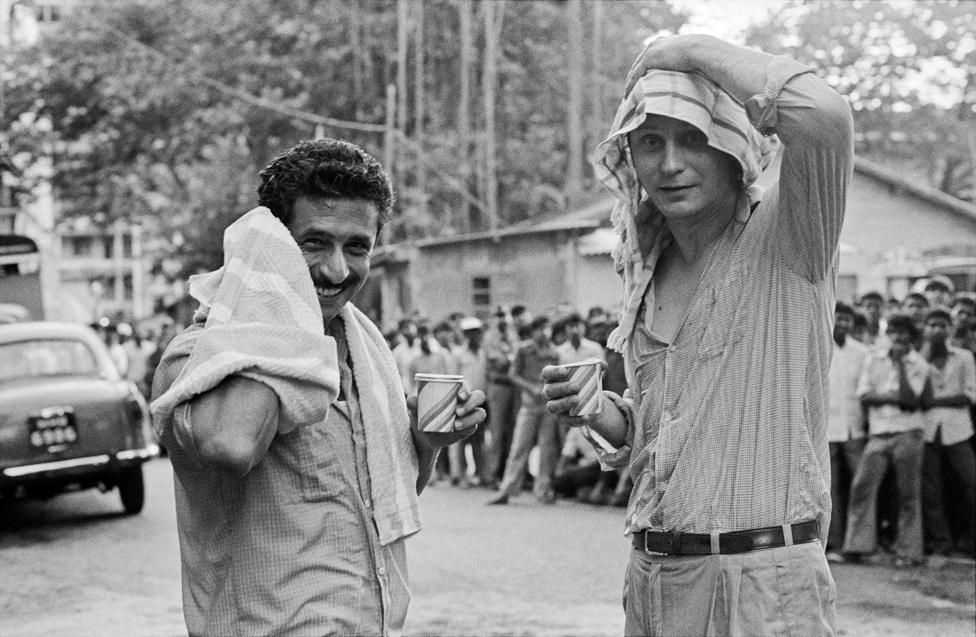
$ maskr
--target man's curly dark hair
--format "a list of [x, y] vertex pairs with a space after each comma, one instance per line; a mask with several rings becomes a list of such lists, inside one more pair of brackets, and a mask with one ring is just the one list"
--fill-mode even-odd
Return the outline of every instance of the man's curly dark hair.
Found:
[[258, 186], [259, 205], [266, 207], [287, 226], [292, 221], [296, 198], [303, 196], [365, 200], [374, 203], [378, 212], [378, 232], [391, 216], [394, 198], [389, 176], [378, 161], [357, 145], [345, 141], [326, 138], [302, 142], [274, 158], [259, 174], [262, 183]]

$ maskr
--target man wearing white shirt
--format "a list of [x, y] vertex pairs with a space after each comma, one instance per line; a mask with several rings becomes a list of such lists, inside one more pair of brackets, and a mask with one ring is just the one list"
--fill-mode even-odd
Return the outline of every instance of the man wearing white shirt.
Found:
[[897, 540], [894, 545], [897, 567], [920, 563], [923, 557], [921, 480], [924, 440], [922, 408], [930, 393], [930, 366], [912, 346], [921, 336], [912, 318], [902, 313], [889, 316], [886, 333], [892, 344], [886, 349], [876, 349], [868, 355], [859, 380], [857, 395], [868, 410], [868, 440], [852, 484], [844, 549], [849, 559], [857, 559], [863, 554], [874, 553], [877, 543], [876, 513], [878, 490], [889, 466], [893, 466], [896, 474], [899, 500]]
[[970, 352], [947, 344], [953, 317], [946, 311], [937, 308], [926, 315], [923, 331], [924, 340], [922, 354], [932, 367], [932, 398], [929, 410], [924, 414], [925, 436], [925, 450], [922, 481], [925, 545], [936, 554], [949, 554], [954, 546], [947, 520], [942, 478], [944, 465], [948, 467], [955, 478], [955, 484], [950, 490], [956, 497], [952, 498], [959, 508], [963, 528], [960, 537], [960, 548], [971, 552], [973, 547], [973, 522], [976, 493], [976, 461], [969, 439], [973, 434], [970, 408], [976, 400], [976, 363]]
[[843, 560], [838, 552], [843, 545], [846, 522], [846, 511], [851, 481], [858, 467], [866, 441], [866, 429], [863, 409], [857, 395], [858, 379], [869, 348], [850, 336], [855, 316], [854, 309], [839, 301], [835, 308], [833, 336], [834, 342], [829, 381], [830, 399], [827, 436], [829, 445], [831, 472], [831, 492], [832, 508], [827, 543], [828, 561], [839, 562]]
[[606, 360], [604, 348], [599, 344], [582, 336], [585, 326], [583, 319], [579, 314], [573, 313], [563, 319], [562, 322], [566, 330], [567, 340], [556, 348], [560, 364], [566, 364], [580, 362], [590, 359]]

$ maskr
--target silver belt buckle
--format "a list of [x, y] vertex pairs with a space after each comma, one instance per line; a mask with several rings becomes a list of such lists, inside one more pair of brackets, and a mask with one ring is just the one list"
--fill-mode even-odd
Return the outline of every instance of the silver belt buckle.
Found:
[[648, 532], [644, 530], [643, 534], [644, 540], [644, 549], [645, 553], [652, 555], [659, 556], [665, 556], [669, 555], [669, 553], [650, 550], [647, 545]]

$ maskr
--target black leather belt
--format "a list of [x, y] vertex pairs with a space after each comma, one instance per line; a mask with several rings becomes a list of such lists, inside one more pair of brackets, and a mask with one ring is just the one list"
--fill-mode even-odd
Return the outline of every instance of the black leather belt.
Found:
[[751, 530], [711, 534], [682, 533], [678, 532], [640, 531], [633, 534], [633, 547], [651, 553], [673, 555], [701, 555], [742, 553], [757, 549], [778, 547], [809, 542], [819, 538], [819, 524], [815, 519], [799, 523]]

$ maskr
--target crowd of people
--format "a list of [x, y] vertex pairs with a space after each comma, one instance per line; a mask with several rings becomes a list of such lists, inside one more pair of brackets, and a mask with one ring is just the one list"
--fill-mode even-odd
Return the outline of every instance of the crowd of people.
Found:
[[165, 348], [173, 337], [183, 327], [169, 321], [164, 322], [156, 329], [136, 327], [124, 320], [114, 320], [104, 317], [90, 326], [98, 332], [107, 347], [108, 351], [120, 374], [135, 384], [145, 398], [149, 399], [154, 373]]
[[[890, 555], [897, 565], [919, 564], [926, 555], [974, 554], [974, 482], [976, 475], [973, 429], [976, 400], [976, 293], [955, 293], [949, 279], [938, 276], [922, 281], [924, 287], [899, 299], [869, 291], [852, 304], [836, 303], [830, 380], [829, 442], [831, 469], [832, 517], [827, 541], [828, 559], [834, 563], [859, 561], [869, 554]], [[456, 312], [437, 322], [416, 312], [385, 335], [395, 356], [406, 393], [411, 394], [415, 373], [459, 374], [486, 394], [487, 423], [476, 434], [448, 448], [438, 462], [432, 482], [465, 489], [479, 487], [493, 492], [487, 504], [500, 505], [528, 490], [543, 505], [559, 498], [600, 505], [626, 506], [633, 483], [626, 470], [603, 471], [596, 453], [579, 428], [562, 427], [544, 405], [540, 369], [595, 358], [606, 361], [602, 387], [623, 396], [626, 386], [622, 357], [607, 346], [607, 336], [617, 325], [612, 312], [593, 306], [584, 316], [565, 304], [535, 315], [523, 305], [498, 308], [488, 322]], [[906, 384], [899, 383], [904, 368]]]
[[976, 389], [976, 295], [954, 292], [951, 280], [938, 276], [922, 281], [922, 288], [898, 300], [872, 291], [861, 296], [855, 307], [838, 302], [835, 312], [830, 388], [829, 442], [832, 483], [832, 514], [827, 543], [828, 561], [855, 562], [870, 554], [892, 554], [896, 565], [905, 566], [922, 563], [926, 555], [974, 554], [974, 509], [976, 470], [974, 455], [973, 423]]
[[437, 321], [418, 313], [403, 319], [385, 335], [394, 355], [406, 395], [415, 393], [414, 378], [417, 373], [461, 374], [472, 389], [481, 389], [486, 396], [487, 423], [472, 436], [447, 448], [437, 463], [432, 481], [463, 488], [479, 487], [494, 492], [488, 504], [503, 505], [529, 487], [539, 503], [551, 504], [558, 498], [571, 499], [592, 504], [626, 506], [632, 484], [625, 471], [601, 471], [597, 456], [578, 429], [560, 426], [547, 408], [542, 392], [541, 370], [548, 365], [567, 364], [592, 359], [606, 361], [603, 387], [622, 394], [626, 386], [621, 355], [606, 347], [608, 334], [616, 325], [603, 307], [590, 307], [584, 316], [567, 303], [535, 314], [525, 305], [499, 306], [487, 322], [456, 311]]

